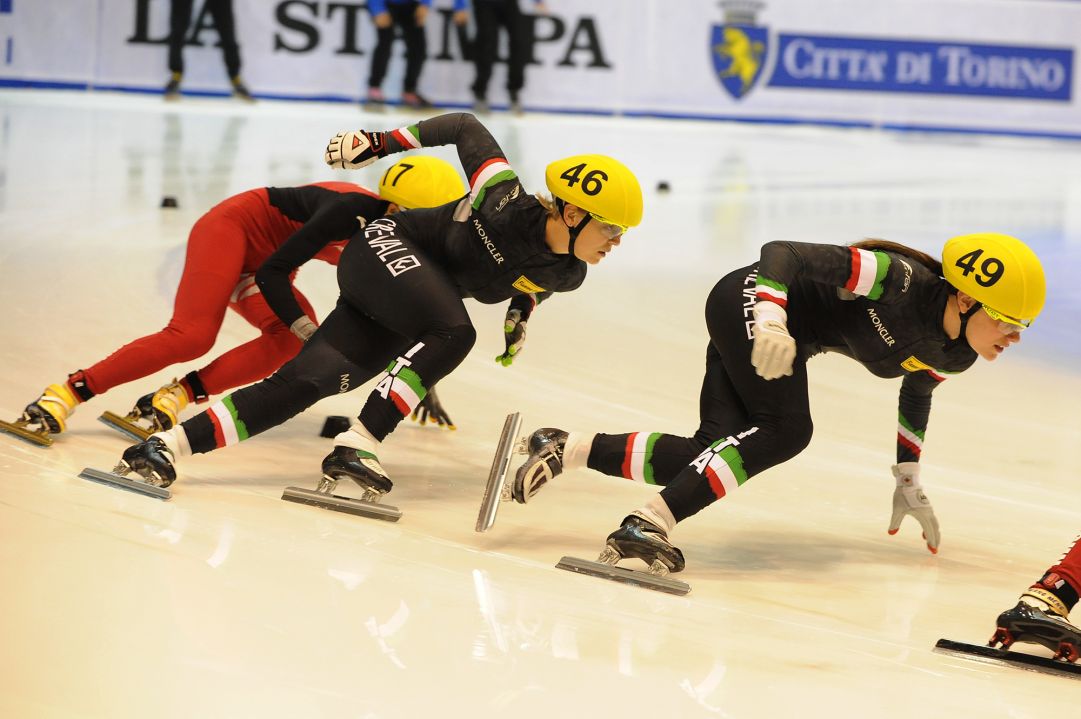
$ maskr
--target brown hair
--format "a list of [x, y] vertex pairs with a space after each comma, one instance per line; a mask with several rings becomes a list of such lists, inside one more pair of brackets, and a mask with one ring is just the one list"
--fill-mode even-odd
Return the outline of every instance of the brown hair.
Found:
[[902, 255], [910, 258], [925, 266], [939, 277], [943, 276], [941, 262], [923, 252], [899, 243], [881, 239], [868, 238], [851, 244], [851, 246], [859, 249], [887, 251]]
[[543, 193], [538, 192], [538, 193], [533, 194], [539, 203], [547, 212], [551, 219], [561, 219], [561, 213], [552, 197]]

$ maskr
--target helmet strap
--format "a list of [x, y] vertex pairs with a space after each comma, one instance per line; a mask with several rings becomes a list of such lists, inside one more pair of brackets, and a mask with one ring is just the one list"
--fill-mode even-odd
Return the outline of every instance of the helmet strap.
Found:
[[560, 198], [556, 198], [557, 209], [559, 210], [561, 218], [567, 226], [569, 236], [568, 253], [573, 261], [574, 257], [574, 246], [579, 235], [584, 228], [590, 221], [593, 217], [587, 212], [584, 219], [574, 226], [569, 225], [564, 218], [564, 209], [567, 203]]
[[949, 339], [946, 344], [946, 350], [948, 351], [959, 345], [963, 344], [968, 345], [966, 333], [967, 324], [970, 318], [983, 307], [982, 303], [976, 301], [969, 310], [959, 313], [960, 321], [960, 325], [958, 337], [954, 339]]

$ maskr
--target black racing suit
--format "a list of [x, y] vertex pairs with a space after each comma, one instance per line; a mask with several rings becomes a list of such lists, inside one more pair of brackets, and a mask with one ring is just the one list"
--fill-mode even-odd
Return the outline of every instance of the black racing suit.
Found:
[[386, 371], [360, 412], [359, 420], [380, 441], [423, 399], [429, 389], [462, 361], [475, 342], [475, 333], [462, 299], [470, 296], [484, 303], [497, 303], [516, 296], [532, 306], [530, 295], [574, 290], [585, 280], [586, 264], [571, 255], [552, 253], [545, 241], [548, 212], [532, 195], [525, 192], [489, 131], [471, 115], [454, 112], [385, 134], [389, 153], [414, 147], [454, 144], [471, 183], [469, 196], [436, 208], [407, 211], [366, 224], [345, 247], [338, 268], [339, 302], [297, 356], [268, 379], [229, 395], [210, 410], [183, 423], [192, 451], [199, 454], [238, 441], [281, 423], [328, 395], [347, 391]]
[[[600, 472], [666, 486], [660, 493], [678, 522], [694, 514], [762, 471], [794, 457], [807, 446], [813, 433], [808, 400], [806, 361], [820, 352], [838, 352], [853, 358], [880, 378], [903, 377], [900, 392], [896, 461], [918, 461], [928, 420], [933, 389], [949, 375], [969, 368], [977, 356], [965, 342], [950, 341], [941, 326], [950, 289], [946, 282], [916, 260], [898, 254], [830, 245], [772, 242], [763, 247], [760, 263], [731, 272], [717, 283], [707, 299], [705, 313], [710, 340], [706, 354], [706, 372], [700, 396], [700, 426], [692, 438], [658, 433], [595, 435], [587, 466]], [[792, 375], [769, 381], [757, 376], [750, 360], [753, 338], [753, 306], [765, 298], [787, 307], [789, 331], [799, 347]]]

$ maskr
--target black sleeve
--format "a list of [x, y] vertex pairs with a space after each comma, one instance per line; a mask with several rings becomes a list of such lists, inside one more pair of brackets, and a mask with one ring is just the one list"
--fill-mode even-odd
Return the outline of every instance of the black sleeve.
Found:
[[363, 226], [360, 217], [366, 222], [382, 215], [386, 202], [358, 193], [341, 193], [327, 192], [322, 195], [309, 219], [274, 252], [260, 267], [255, 274], [255, 280], [270, 307], [287, 327], [305, 314], [293, 294], [290, 274], [313, 257], [330, 242], [349, 238]]

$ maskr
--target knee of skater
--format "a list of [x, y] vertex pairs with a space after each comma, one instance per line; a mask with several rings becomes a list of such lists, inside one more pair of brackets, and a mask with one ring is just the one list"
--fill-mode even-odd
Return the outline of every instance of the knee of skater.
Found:
[[181, 362], [194, 360], [208, 353], [212, 348], [216, 340], [217, 332], [198, 329], [190, 330], [180, 330], [173, 328], [169, 328], [176, 348], [176, 361]]
[[780, 429], [781, 436], [785, 438], [785, 444], [789, 451], [790, 458], [802, 452], [809, 444], [813, 433], [813, 424], [809, 415], [785, 417], [781, 423]]
[[477, 334], [475, 328], [470, 324], [465, 324], [450, 328], [446, 331], [447, 347], [463, 357], [471, 350], [475, 343], [477, 338]]

